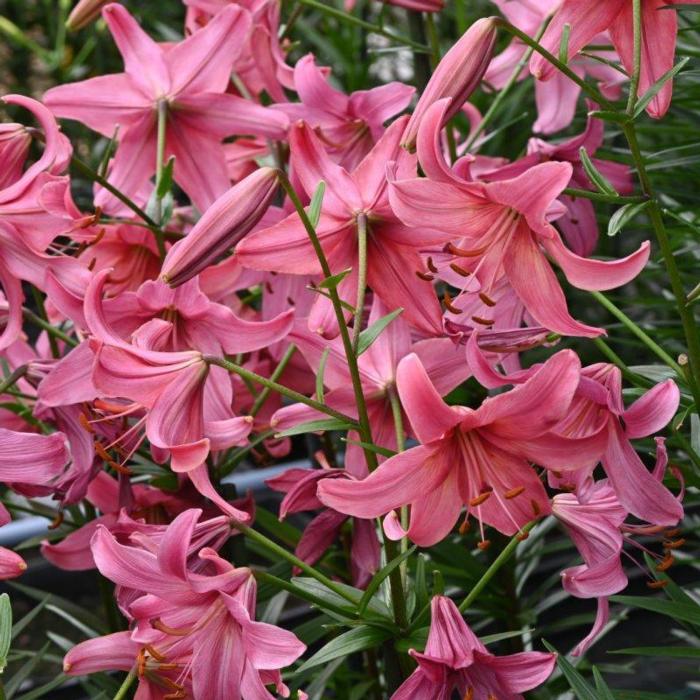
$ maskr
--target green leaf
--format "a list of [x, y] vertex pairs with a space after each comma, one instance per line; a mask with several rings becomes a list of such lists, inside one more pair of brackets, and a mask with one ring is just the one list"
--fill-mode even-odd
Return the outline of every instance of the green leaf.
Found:
[[31, 676], [37, 666], [42, 660], [52, 643], [46, 642], [44, 646], [32, 656], [17, 670], [9, 681], [4, 686], [5, 692], [8, 700], [10, 700], [19, 689], [25, 680]]
[[562, 34], [559, 49], [559, 53], [558, 57], [560, 62], [565, 64], [568, 62], [569, 50], [569, 42], [571, 31], [571, 26], [569, 23], [565, 23], [562, 29]]
[[403, 308], [399, 308], [380, 318], [360, 333], [357, 349], [357, 354], [360, 355], [366, 351], [370, 347], [389, 324], [403, 312]]
[[594, 110], [588, 113], [590, 116], [604, 121], [623, 125], [629, 123], [630, 119], [627, 113], [602, 110]]
[[596, 689], [599, 694], [599, 700], [615, 700], [611, 691], [597, 667], [593, 666], [592, 669], [593, 675], [596, 685]]
[[345, 656], [354, 653], [377, 647], [391, 636], [390, 631], [368, 626], [360, 626], [347, 631], [334, 638], [318, 651], [299, 668], [297, 674], [307, 670]]
[[342, 271], [324, 279], [316, 285], [320, 288], [328, 289], [335, 288], [340, 284], [340, 282], [352, 272], [352, 267]]
[[[571, 688], [574, 692], [578, 700], [600, 700], [598, 694], [569, 661], [563, 655], [558, 655], [557, 659], [557, 663], [562, 673], [568, 682]], [[551, 652], [558, 654], [557, 650], [553, 647], [544, 639], [543, 642], [544, 646]]]
[[69, 677], [61, 673], [53, 679], [45, 684], [26, 693], [18, 697], [17, 700], [38, 700], [38, 699], [46, 696], [50, 692], [64, 684], [69, 678]]
[[692, 603], [681, 602], [665, 600], [651, 597], [629, 596], [614, 596], [610, 599], [615, 602], [661, 614], [672, 618], [676, 620], [688, 622], [694, 624], [700, 624], [700, 605]]
[[0, 595], [0, 673], [2, 673], [7, 663], [7, 656], [9, 652], [12, 638], [12, 610], [9, 596], [6, 592]]
[[668, 81], [673, 79], [685, 66], [689, 61], [691, 57], [685, 57], [678, 64], [668, 71], [651, 86], [638, 101], [633, 112], [633, 119], [641, 115], [648, 105], [660, 91]]
[[624, 205], [613, 214], [609, 221], [607, 234], [612, 237], [616, 235], [631, 221], [639, 214], [649, 206], [649, 201], [638, 203], [632, 203]]
[[371, 600], [381, 584], [393, 571], [415, 551], [417, 547], [415, 545], [402, 553], [387, 564], [373, 576], [362, 597], [358, 609], [358, 614], [362, 616]]
[[11, 636], [14, 640], [31, 622], [44, 608], [51, 598], [51, 594], [47, 594], [45, 598], [41, 601], [30, 611], [19, 620], [12, 626]]
[[305, 422], [276, 434], [275, 438], [290, 436], [312, 432], [328, 431], [335, 430], [350, 430], [354, 427], [345, 421], [332, 418], [309, 421]]
[[326, 183], [324, 181], [320, 181], [307, 209], [307, 215], [314, 228], [317, 227], [320, 219], [321, 209], [326, 187]]
[[607, 652], [613, 654], [641, 656], [665, 657], [687, 659], [695, 659], [700, 658], [700, 648], [696, 647], [637, 647], [621, 649]]
[[[293, 577], [291, 583], [307, 591], [320, 599], [332, 604], [337, 607], [348, 610], [354, 614], [364, 592], [349, 585], [336, 582], [336, 584], [352, 597], [355, 602], [354, 606], [347, 600], [336, 593], [328, 589], [322, 584], [310, 577]], [[368, 611], [373, 613], [390, 621], [393, 620], [390, 610], [384, 602], [375, 597], [371, 601], [367, 607]]]
[[612, 185], [598, 170], [590, 158], [584, 146], [579, 151], [581, 162], [586, 173], [591, 182], [593, 183], [599, 192], [609, 195], [616, 195], [618, 194]]
[[330, 346], [328, 346], [322, 352], [316, 377], [316, 400], [322, 402], [324, 401], [324, 384], [325, 370], [330, 350]]

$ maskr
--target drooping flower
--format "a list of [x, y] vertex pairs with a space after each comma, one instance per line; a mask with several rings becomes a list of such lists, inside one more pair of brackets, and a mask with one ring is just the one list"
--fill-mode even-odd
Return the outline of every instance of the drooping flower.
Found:
[[[333, 163], [309, 125], [301, 122], [292, 128], [290, 139], [293, 169], [308, 196], [312, 196], [321, 180], [327, 183], [317, 233], [332, 271], [352, 270], [338, 286], [339, 296], [352, 305], [356, 304], [358, 276], [358, 222], [362, 217], [367, 228], [367, 283], [389, 309], [404, 308], [404, 318], [427, 335], [442, 335], [441, 313], [432, 284], [415, 276], [423, 267], [419, 254], [420, 247], [444, 243], [453, 235], [438, 231], [421, 221], [421, 227], [411, 228], [399, 222], [389, 205], [386, 177], [386, 162], [398, 160], [399, 172], [415, 173], [415, 159], [400, 149], [399, 142], [406, 120], [402, 117], [391, 125], [380, 140], [352, 173]], [[321, 270], [308, 234], [295, 212], [275, 226], [250, 233], [236, 248], [237, 257], [243, 265], [256, 269], [307, 275], [318, 275]], [[309, 330], [337, 336], [337, 322], [327, 298], [320, 296], [309, 317]]]
[[[633, 4], [627, 0], [608, 0], [598, 3], [591, 3], [587, 0], [564, 0], [548, 27], [540, 43], [546, 50], [558, 54], [565, 25], [570, 27], [568, 38], [568, 59], [574, 57], [600, 33], [607, 30], [628, 74], [632, 75], [634, 68], [634, 39]], [[642, 44], [640, 82], [640, 95], [644, 93], [667, 72], [673, 68], [678, 27], [675, 6], [685, 4], [698, 4], [700, 0], [641, 0]], [[668, 81], [649, 104], [646, 111], [654, 118], [661, 118], [667, 111], [671, 101], [673, 88], [672, 81]], [[546, 80], [552, 78], [557, 70], [536, 52], [531, 59], [530, 67], [535, 77]]]
[[156, 43], [142, 29], [125, 8], [118, 4], [109, 4], [102, 12], [125, 62], [125, 72], [56, 87], [47, 91], [43, 100], [56, 115], [80, 121], [108, 138], [113, 136], [116, 123], [120, 125], [119, 141], [110, 178], [111, 184], [128, 196], [137, 193], [156, 171], [156, 157], [158, 106], [165, 105], [167, 123], [165, 147], [165, 157], [175, 156], [174, 178], [202, 212], [230, 187], [221, 140], [230, 135], [257, 134], [273, 138], [283, 137], [288, 122], [284, 115], [227, 92], [233, 62], [244, 44], [251, 22], [249, 12], [233, 5], [226, 7], [205, 27], [178, 44], [168, 46]]
[[[565, 415], [579, 382], [580, 365], [575, 353], [564, 350], [552, 357], [523, 384], [508, 392], [486, 399], [477, 410], [447, 405], [433, 386], [417, 356], [412, 354], [401, 360], [397, 375], [397, 388], [415, 435], [422, 444], [390, 458], [364, 480], [355, 482], [337, 480], [321, 482], [318, 491], [320, 500], [329, 507], [357, 517], [375, 517], [389, 513], [400, 506], [411, 505], [410, 525], [406, 534], [419, 546], [431, 546], [446, 536], [458, 520], [462, 508], [466, 505], [468, 514], [508, 535], [517, 533], [524, 525], [549, 509], [549, 502], [543, 486], [529, 461], [551, 468], [564, 465], [584, 465], [601, 450], [601, 439], [570, 441], [550, 432]], [[400, 537], [403, 532], [393, 515], [384, 524], [389, 536]]]
[[[303, 653], [305, 646], [290, 632], [272, 625], [255, 621], [256, 582], [249, 568], [236, 568], [208, 547], [192, 550], [192, 539], [201, 511], [192, 508], [177, 517], [157, 542], [143, 536], [135, 537], [131, 546], [121, 545], [104, 527], [97, 530], [92, 543], [94, 558], [100, 572], [119, 586], [131, 591], [127, 612], [137, 624], [131, 633], [85, 641], [73, 648], [64, 658], [65, 673], [76, 675], [107, 669], [123, 669], [125, 660], [131, 657], [128, 669], [136, 666], [140, 681], [145, 687], [163, 685], [183, 696], [188, 687], [193, 697], [215, 700], [270, 698], [264, 684], [275, 683], [279, 692], [288, 693], [278, 670], [291, 664]], [[106, 644], [108, 640], [116, 643], [111, 654]]]
[[[558, 263], [570, 283], [581, 289], [600, 290], [621, 286], [636, 276], [648, 261], [650, 247], [647, 241], [632, 255], [617, 261], [603, 261], [579, 257], [565, 246], [550, 220], [563, 212], [563, 207], [555, 201], [570, 182], [573, 171], [571, 163], [553, 162], [539, 164], [512, 178], [483, 183], [473, 181], [459, 174], [446, 164], [439, 136], [450, 100], [443, 100], [432, 106], [423, 119], [418, 141], [419, 160], [427, 178], [409, 179], [394, 178], [389, 187], [389, 195], [392, 208], [404, 223], [413, 227], [428, 225], [453, 234], [458, 244], [446, 247], [464, 272], [463, 293], [483, 295], [488, 301], [491, 291], [505, 276], [532, 317], [540, 324], [560, 334], [589, 337], [599, 335], [604, 331], [580, 323], [569, 316], [564, 294], [544, 252]], [[488, 318], [483, 324], [491, 325]]]
[[525, 652], [502, 656], [492, 655], [465, 622], [453, 601], [445, 596], [435, 596], [431, 602], [431, 625], [426, 647], [422, 653], [413, 649], [409, 652], [419, 666], [392, 696], [391, 700], [449, 700], [455, 691], [466, 700], [488, 700], [493, 697], [502, 700], [523, 700], [522, 693], [540, 686], [550, 677], [556, 662], [556, 654], [537, 652]]

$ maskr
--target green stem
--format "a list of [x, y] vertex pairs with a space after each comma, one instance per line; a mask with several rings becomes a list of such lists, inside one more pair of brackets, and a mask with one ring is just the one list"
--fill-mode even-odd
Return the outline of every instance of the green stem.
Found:
[[522, 538], [522, 533], [529, 533], [535, 525], [537, 521], [532, 521], [523, 527], [520, 533], [514, 536], [506, 547], [502, 551], [474, 586], [459, 606], [460, 613], [463, 613], [467, 611], [487, 585], [493, 577], [510, 558], [514, 553]]
[[133, 668], [128, 674], [125, 679], [121, 686], [115, 695], [114, 694], [113, 700], [122, 700], [127, 697], [127, 694], [131, 686], [137, 677], [136, 673]]
[[259, 544], [275, 554], [298, 568], [303, 572], [316, 580], [334, 593], [350, 603], [355, 607], [358, 604], [354, 597], [343, 588], [322, 573], [262, 534], [251, 528], [241, 523], [235, 522], [232, 525], [246, 537]]
[[[291, 343], [277, 366], [270, 376], [270, 381], [276, 383], [281, 376], [291, 360], [296, 350], [296, 346]], [[255, 400], [251, 409], [248, 415], [256, 416], [263, 406], [272, 390], [273, 387], [265, 386]]]
[[631, 78], [627, 107], [626, 111], [628, 115], [633, 115], [637, 100], [640, 81], [641, 69], [642, 39], [641, 0], [632, 0], [633, 14], [633, 70]]
[[353, 352], [356, 356], [358, 347], [362, 325], [367, 283], [367, 246], [368, 226], [367, 217], [364, 213], [360, 213], [357, 218], [358, 256], [358, 270], [357, 293], [353, 329], [352, 342]]
[[105, 178], [95, 171], [88, 165], [73, 155], [71, 159], [71, 165], [83, 175], [92, 181], [97, 183], [109, 192], [142, 219], [154, 233], [159, 229], [157, 222], [152, 218], [129, 198], [116, 188]]
[[[352, 383], [359, 423], [358, 430], [362, 442], [368, 445], [374, 444], [356, 355], [352, 344], [340, 298], [336, 287], [331, 286], [328, 291], [337, 321]], [[329, 279], [333, 274], [314, 227], [310, 220], [304, 207], [284, 171], [279, 171], [280, 182], [293, 204], [306, 230], [318, 259], [324, 276]], [[408, 621], [405, 595], [400, 571], [396, 569], [389, 576], [392, 604], [395, 620], [401, 629], [406, 628]], [[387, 560], [390, 561], [398, 555], [396, 544], [384, 535], [383, 539]], [[364, 454], [370, 473], [378, 467], [377, 456], [372, 450], [364, 448]]]
[[322, 3], [317, 0], [298, 0], [299, 3], [318, 10], [328, 15], [347, 23], [356, 25], [374, 33], [388, 38], [412, 48], [417, 51], [424, 52], [430, 52], [428, 47], [407, 37], [396, 34], [380, 26], [364, 20], [333, 7]]
[[[413, 56], [414, 82], [419, 93], [424, 90], [430, 78], [431, 72], [431, 56], [425, 53], [417, 52]], [[410, 34], [413, 40], [423, 45], [427, 44], [427, 38], [421, 12], [413, 10], [406, 10]]]
[[[484, 131], [493, 118], [498, 112], [505, 99], [518, 81], [522, 72], [532, 55], [534, 48], [530, 45], [525, 53], [512, 72], [507, 81], [496, 97], [483, 117], [481, 122], [469, 137], [464, 148], [465, 152], [469, 152], [479, 137]], [[543, 23], [536, 34], [534, 41], [537, 43], [542, 36], [547, 23]]]
[[602, 353], [614, 364], [620, 369], [623, 375], [627, 380], [636, 385], [640, 385], [649, 388], [653, 383], [649, 380], [636, 374], [631, 370], [617, 353], [601, 338], [593, 338], [594, 343]]
[[639, 339], [668, 366], [676, 372], [681, 380], [685, 382], [687, 379], [683, 370], [677, 362], [631, 319], [605, 296], [601, 292], [591, 292], [593, 297]]
[[[623, 125], [623, 131], [627, 139], [643, 192], [650, 200], [648, 211], [664, 261], [685, 334], [690, 370], [688, 380], [696, 405], [700, 407], [700, 389], [698, 385], [700, 378], [700, 338], [693, 309], [686, 304], [686, 295], [675, 258], [673, 249], [663, 220], [663, 216], [647, 171], [638, 141], [634, 123], [630, 122]], [[681, 376], [686, 377], [684, 372]]]
[[[168, 102], [164, 99], [159, 99], [157, 103], [157, 140], [156, 163], [156, 177], [155, 218], [160, 227], [162, 223], [162, 200], [160, 193], [164, 169], [168, 108]], [[158, 232], [155, 232], [156, 242], [161, 260], [165, 258], [166, 252], [162, 231], [158, 228]]]
[[352, 426], [356, 425], [354, 419], [330, 407], [269, 379], [244, 368], [223, 358], [211, 356], [206, 356], [202, 359], [209, 364], [219, 366], [242, 377], [245, 380], [256, 383], [279, 393], [294, 401], [306, 404], [306, 405], [341, 421], [347, 422]]
[[573, 198], [582, 198], [597, 202], [606, 203], [611, 203], [619, 205], [641, 203], [649, 199], [644, 196], [628, 196], [612, 195], [586, 190], [571, 188], [565, 188], [562, 193]]
[[27, 374], [28, 370], [28, 365], [22, 365], [14, 370], [0, 385], [0, 395], [6, 393], [8, 389], [14, 385], [18, 381]]
[[615, 110], [615, 105], [601, 94], [597, 89], [588, 83], [550, 52], [543, 48], [538, 41], [512, 25], [505, 20], [498, 18], [494, 20], [495, 24], [519, 39], [534, 51], [543, 56], [546, 60], [579, 86], [583, 91], [591, 97], [602, 107], [607, 110]]
[[48, 332], [49, 334], [62, 341], [71, 347], [76, 347], [78, 342], [30, 310], [26, 308], [22, 309], [24, 318], [31, 323]]

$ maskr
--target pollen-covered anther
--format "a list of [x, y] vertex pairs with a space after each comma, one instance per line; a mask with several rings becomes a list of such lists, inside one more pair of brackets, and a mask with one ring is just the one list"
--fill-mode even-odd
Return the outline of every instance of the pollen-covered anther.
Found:
[[99, 457], [104, 460], [107, 464], [118, 472], [130, 477], [133, 473], [130, 469], [112, 459], [102, 444], [97, 439], [94, 444], [94, 448]]
[[80, 424], [88, 433], [94, 434], [95, 432], [94, 427], [90, 424], [89, 420], [85, 414], [81, 412], [78, 418]]
[[664, 532], [664, 534], [665, 538], [669, 539], [678, 538], [682, 531], [680, 528], [675, 528], [673, 529], [669, 529]]
[[471, 320], [478, 324], [486, 326], [490, 326], [494, 325], [495, 321], [491, 319], [486, 319], [481, 317], [475, 316], [471, 316]]
[[474, 696], [474, 691], [473, 687], [468, 687], [463, 697], [463, 700], [473, 700]]
[[164, 623], [159, 619], [156, 619], [152, 624], [154, 628], [160, 631], [172, 636], [185, 636], [191, 632], [191, 628], [174, 628], [169, 626]]
[[453, 305], [452, 300], [448, 292], [444, 292], [443, 301], [446, 309], [452, 313], [457, 314], [461, 314], [461, 310], [457, 307]]
[[451, 263], [449, 266], [454, 272], [463, 277], [467, 277], [472, 274], [470, 271], [463, 268], [455, 263]]
[[492, 489], [481, 492], [478, 496], [474, 498], [469, 501], [469, 505], [472, 507], [477, 507], [481, 505], [488, 500], [492, 493]]
[[64, 514], [63, 510], [59, 510], [56, 515], [52, 522], [48, 526], [48, 530], [54, 530], [58, 528], [62, 524], [64, 520]]
[[675, 540], [670, 540], [664, 541], [663, 546], [665, 550], [675, 550], [679, 549], [685, 545], [686, 541], [684, 538], [682, 538]]
[[539, 516], [541, 513], [541, 509], [538, 503], [533, 499], [532, 501], [531, 499], [531, 504], [532, 510], [535, 516]]
[[471, 529], [471, 523], [469, 519], [468, 514], [460, 525], [458, 530], [460, 535], [464, 535], [468, 533]]
[[508, 491], [504, 493], [504, 497], [509, 500], [515, 498], [520, 495], [525, 491], [525, 486], [519, 486]]
[[419, 271], [416, 271], [416, 276], [420, 279], [427, 282], [432, 282], [434, 279], [433, 275]]
[[166, 694], [163, 696], [163, 700], [181, 700], [187, 697], [187, 694], [183, 686], [177, 683], [166, 677], [160, 679], [168, 688], [173, 690], [175, 692]]
[[438, 273], [438, 269], [436, 265], [435, 265], [431, 256], [429, 256], [426, 263], [428, 268], [430, 272], [434, 273]]
[[490, 307], [494, 307], [495, 306], [497, 302], [489, 297], [484, 293], [479, 293], [479, 297], [482, 302], [486, 305]]
[[477, 548], [482, 551], [484, 551], [488, 549], [491, 545], [491, 541], [489, 540], [484, 540], [477, 543]]
[[668, 551], [664, 558], [659, 562], [655, 568], [656, 572], [664, 572], [668, 570], [674, 564], [675, 560], [674, 556]]
[[653, 590], [659, 590], [664, 588], [668, 585], [669, 581], [668, 579], [662, 579], [664, 580], [650, 581], [647, 582], [647, 587]]

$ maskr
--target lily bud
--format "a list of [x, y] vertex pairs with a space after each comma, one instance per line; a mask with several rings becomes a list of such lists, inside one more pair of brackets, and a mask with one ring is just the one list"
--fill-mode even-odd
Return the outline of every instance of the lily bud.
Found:
[[419, 100], [403, 135], [402, 144], [407, 150], [414, 151], [420, 122], [430, 106], [439, 100], [445, 98], [453, 98], [445, 115], [445, 123], [455, 115], [479, 84], [492, 58], [497, 35], [496, 17], [482, 18], [474, 23], [455, 45], [447, 53], [439, 63]]
[[209, 265], [215, 262], [229, 249], [242, 239], [260, 220], [267, 210], [277, 190], [278, 184], [277, 170], [263, 166], [238, 183], [215, 201], [185, 238], [177, 242], [170, 250], [165, 259], [161, 273], [162, 279], [172, 287], [177, 287], [195, 276]]
[[102, 9], [110, 0], [80, 0], [71, 12], [66, 22], [66, 27], [72, 31], [77, 31], [85, 27], [95, 20], [99, 15]]

